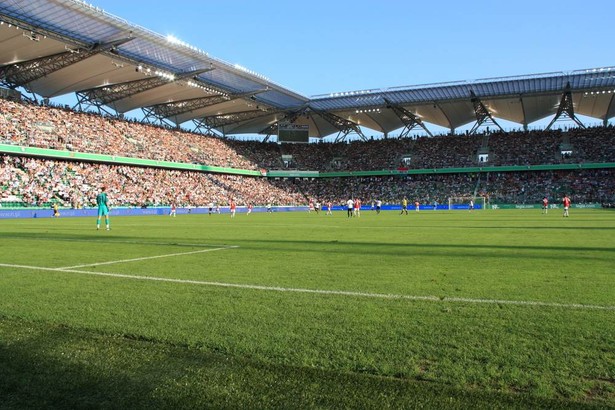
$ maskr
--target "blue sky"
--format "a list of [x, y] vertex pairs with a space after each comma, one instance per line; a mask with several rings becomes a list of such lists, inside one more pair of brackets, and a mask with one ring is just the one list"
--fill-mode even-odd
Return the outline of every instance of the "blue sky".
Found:
[[538, 73], [610, 66], [614, 64], [612, 42], [615, 37], [615, 1], [601, 0], [582, 3], [568, 0], [464, 1], [332, 0], [290, 1], [273, 0], [247, 1], [178, 0], [174, 2], [153, 0], [91, 0], [93, 4], [115, 15], [164, 35], [171, 34], [223, 60], [241, 65], [266, 76], [277, 83], [308, 96], [333, 92]]

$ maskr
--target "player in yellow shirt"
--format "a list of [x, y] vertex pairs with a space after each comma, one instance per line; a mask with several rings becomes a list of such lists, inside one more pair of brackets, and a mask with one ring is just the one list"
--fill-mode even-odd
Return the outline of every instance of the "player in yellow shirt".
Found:
[[400, 215], [406, 213], [404, 214], [408, 215], [408, 211], [407, 209], [408, 205], [408, 201], [406, 197], [404, 197], [401, 203], [401, 210]]

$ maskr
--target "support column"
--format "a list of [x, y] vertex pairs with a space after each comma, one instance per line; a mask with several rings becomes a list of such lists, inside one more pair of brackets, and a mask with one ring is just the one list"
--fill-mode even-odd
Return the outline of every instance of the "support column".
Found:
[[559, 119], [564, 115], [577, 124], [580, 128], [586, 128], [582, 122], [578, 119], [574, 113], [574, 107], [571, 90], [569, 81], [566, 86], [563, 94], [559, 104], [557, 112], [555, 116], [546, 128], [547, 130], [551, 129], [551, 126]]
[[481, 126], [486, 125], [492, 124], [498, 127], [502, 131], [504, 131], [502, 127], [496, 122], [487, 108], [482, 102], [475, 94], [473, 91], [470, 91], [471, 95], [471, 101], [473, 105], [475, 113], [476, 119], [476, 124], [472, 128], [469, 133], [471, 135], [475, 133]]
[[408, 136], [411, 130], [418, 126], [422, 128], [430, 137], [433, 137], [432, 133], [428, 130], [420, 118], [415, 114], [401, 106], [394, 104], [388, 100], [384, 99], [387, 105], [387, 108], [391, 109], [404, 124], [404, 128], [400, 134], [400, 139]]

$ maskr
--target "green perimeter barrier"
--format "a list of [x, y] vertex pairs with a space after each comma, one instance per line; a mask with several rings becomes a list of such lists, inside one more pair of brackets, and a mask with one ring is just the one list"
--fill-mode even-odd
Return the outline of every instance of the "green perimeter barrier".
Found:
[[602, 169], [615, 168], [615, 163], [585, 163], [581, 164], [564, 164], [542, 165], [514, 166], [473, 167], [459, 168], [423, 169], [393, 170], [382, 170], [342, 172], [295, 171], [277, 170], [271, 170], [267, 172], [267, 177], [279, 177], [290, 178], [303, 177], [320, 178], [378, 176], [394, 176], [415, 175], [438, 174], [475, 173], [500, 172], [542, 171], [567, 170]]
[[101, 163], [130, 165], [161, 168], [184, 170], [216, 173], [233, 174], [251, 176], [260, 176], [263, 174], [259, 171], [237, 169], [186, 163], [145, 159], [99, 154], [95, 154], [31, 147], [0, 144], [0, 152], [12, 154], [76, 161], [85, 161]]
[[[491, 209], [541, 209], [543, 205], [537, 204], [492, 204], [488, 207]], [[601, 203], [581, 203], [577, 204], [571, 204], [571, 208], [590, 208], [594, 209], [598, 208], [602, 208]], [[563, 208], [562, 204], [550, 204], [548, 209], [558, 209]]]
[[615, 163], [593, 163], [542, 165], [482, 167], [426, 169], [358, 171], [346, 172], [330, 172], [287, 170], [278, 170], [258, 171], [167, 161], [161, 161], [101, 154], [94, 154], [5, 144], [0, 144], [0, 152], [25, 156], [32, 156], [75, 161], [85, 161], [112, 164], [118, 164], [162, 168], [214, 173], [218, 173], [275, 178], [323, 178], [377, 176], [440, 174], [500, 172], [540, 171], [599, 169], [615, 168]]
[[366, 171], [344, 172], [328, 172], [320, 173], [320, 177], [378, 176], [397, 175], [411, 175], [465, 173], [507, 172], [534, 171], [571, 170], [594, 169], [615, 168], [615, 163], [585, 163], [583, 164], [565, 164], [543, 165], [513, 166], [474, 167], [458, 168], [424, 169], [394, 170]]
[[[14, 202], [0, 202], [0, 211], [5, 210], [16, 210], [25, 211], [46, 210], [51, 211], [51, 206], [32, 206]], [[503, 209], [542, 209], [541, 205], [537, 204], [487, 204], [486, 209], [492, 209], [496, 210]], [[599, 209], [603, 206], [599, 203], [580, 203], [578, 204], [571, 204], [571, 208], [584, 209]], [[550, 204], [548, 209], [562, 209], [562, 204]], [[73, 210], [75, 208], [60, 206], [58, 210], [63, 211], [68, 209]], [[168, 208], [168, 206], [158, 205], [147, 209]], [[137, 209], [139, 208], [123, 207], [114, 207], [114, 209]], [[94, 210], [94, 207], [87, 207], [82, 210]], [[391, 205], [385, 205], [386, 208], [391, 208]], [[399, 205], [394, 210], [399, 211]], [[394, 208], [397, 205], [392, 205]]]

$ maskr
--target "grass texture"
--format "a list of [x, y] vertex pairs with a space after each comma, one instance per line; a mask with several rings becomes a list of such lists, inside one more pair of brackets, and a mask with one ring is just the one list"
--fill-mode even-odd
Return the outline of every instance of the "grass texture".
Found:
[[395, 212], [363, 212], [362, 218], [347, 218], [345, 214], [292, 213], [220, 215], [192, 215], [112, 218], [112, 231], [97, 231], [91, 218], [0, 220], [0, 408], [615, 408], [615, 211], [573, 209], [569, 219], [554, 210], [543, 216], [539, 210], [429, 211], [400, 215]]

